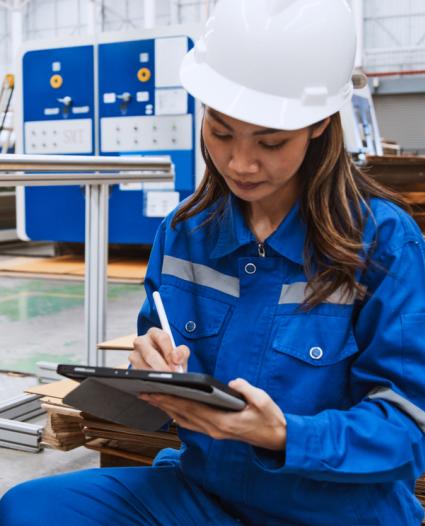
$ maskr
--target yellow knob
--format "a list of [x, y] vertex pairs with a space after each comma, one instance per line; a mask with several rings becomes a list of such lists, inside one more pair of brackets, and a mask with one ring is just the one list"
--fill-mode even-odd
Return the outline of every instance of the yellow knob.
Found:
[[8, 83], [10, 88], [13, 88], [14, 86], [14, 75], [12, 74], [6, 74], [5, 78]]
[[61, 75], [57, 74], [54, 74], [50, 79], [50, 84], [52, 88], [56, 89], [60, 88], [63, 84], [63, 79]]
[[138, 80], [141, 82], [147, 82], [150, 80], [151, 76], [151, 72], [148, 68], [144, 67], [143, 67], [141, 68], [140, 68], [137, 74]]

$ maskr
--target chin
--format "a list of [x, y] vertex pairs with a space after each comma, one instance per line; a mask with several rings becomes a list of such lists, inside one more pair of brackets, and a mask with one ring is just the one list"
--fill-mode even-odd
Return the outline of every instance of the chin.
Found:
[[232, 194], [239, 198], [241, 200], [247, 202], [251, 202], [249, 203], [260, 201], [271, 196], [272, 194], [265, 194], [264, 192], [254, 191], [249, 191], [243, 192], [245, 191], [235, 190], [231, 189]]

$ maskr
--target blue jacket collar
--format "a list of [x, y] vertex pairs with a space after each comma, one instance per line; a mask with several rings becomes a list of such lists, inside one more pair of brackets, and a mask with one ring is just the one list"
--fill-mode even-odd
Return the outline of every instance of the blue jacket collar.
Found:
[[[246, 224], [242, 211], [239, 200], [231, 194], [228, 200], [223, 216], [217, 221], [218, 234], [215, 244], [212, 248], [211, 257], [218, 258], [225, 256], [233, 252], [242, 246], [256, 241], [255, 237]], [[299, 201], [297, 201], [272, 235], [267, 238], [265, 243], [274, 250], [290, 260], [298, 264], [303, 265], [304, 261], [303, 253], [306, 234], [306, 226], [301, 217], [299, 211]]]

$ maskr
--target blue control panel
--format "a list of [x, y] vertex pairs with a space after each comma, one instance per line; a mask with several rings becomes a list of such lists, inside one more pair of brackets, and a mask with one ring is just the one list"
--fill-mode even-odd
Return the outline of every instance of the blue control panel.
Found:
[[[94, 46], [80, 46], [78, 47], [27, 51], [23, 57], [23, 111], [24, 123], [23, 144], [24, 152], [30, 154], [79, 154], [94, 155]], [[26, 236], [33, 240], [70, 241], [84, 241], [85, 207], [83, 190], [78, 187], [34, 187], [25, 189], [25, 206], [23, 210]]]
[[[109, 242], [114, 243], [151, 244], [161, 219], [181, 201], [193, 192], [195, 185], [195, 102], [180, 85], [178, 71], [181, 60], [193, 43], [188, 36], [169, 36], [121, 42], [106, 42], [99, 45], [28, 51], [23, 57], [24, 153], [124, 155], [170, 156], [175, 168], [176, 176], [175, 183], [147, 183], [118, 184], [111, 187], [109, 207]], [[25, 230], [29, 239], [71, 242], [84, 242], [84, 189], [76, 187], [34, 188], [25, 190]], [[98, 146], [94, 140], [96, 126], [98, 131]], [[95, 96], [99, 111], [93, 111]], [[96, 53], [98, 69], [94, 69]], [[95, 94], [95, 78], [99, 89]]]
[[161, 218], [180, 201], [193, 192], [195, 167], [194, 152], [194, 101], [181, 86], [178, 75], [178, 67], [184, 55], [193, 44], [187, 36], [178, 36], [125, 42], [107, 43], [99, 45], [99, 87], [100, 155], [163, 155], [170, 156], [175, 167], [176, 177], [174, 186], [164, 184], [152, 185], [115, 186], [112, 190], [110, 200], [110, 241], [118, 243], [151, 243]]

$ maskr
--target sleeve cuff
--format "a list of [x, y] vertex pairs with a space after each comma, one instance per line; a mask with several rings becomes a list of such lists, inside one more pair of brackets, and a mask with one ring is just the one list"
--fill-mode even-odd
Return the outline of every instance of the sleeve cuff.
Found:
[[289, 473], [305, 473], [311, 471], [316, 471], [320, 462], [320, 453], [319, 434], [317, 428], [317, 416], [313, 417], [309, 416], [301, 416], [285, 414], [287, 425], [287, 435], [285, 451], [272, 451], [260, 448], [253, 447], [254, 459], [258, 466], [267, 471], [280, 471]]

